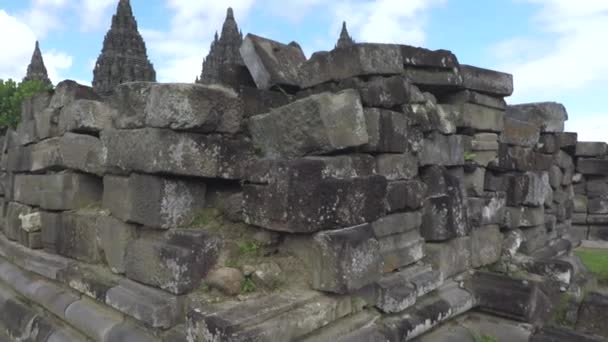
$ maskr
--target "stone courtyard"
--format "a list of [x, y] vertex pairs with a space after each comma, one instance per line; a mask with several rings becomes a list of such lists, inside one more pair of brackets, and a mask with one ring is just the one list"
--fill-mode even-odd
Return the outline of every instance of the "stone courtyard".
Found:
[[[0, 198], [0, 341], [234, 342], [529, 341], [607, 341], [608, 294], [572, 250], [591, 240], [601, 246], [608, 240], [608, 145], [603, 142], [579, 142], [576, 133], [563, 132], [569, 114], [563, 105], [553, 102], [507, 105], [514, 88], [511, 74], [462, 64], [452, 52], [395, 44], [357, 43], [349, 34], [346, 22], [333, 50], [317, 52], [307, 58], [297, 42], [283, 43], [239, 30], [234, 11], [229, 8], [221, 32], [216, 35], [199, 77], [190, 84], [159, 84], [128, 0], [120, 0], [94, 71], [92, 88], [67, 80], [23, 103], [19, 127], [6, 131], [2, 150]], [[28, 78], [49, 81], [37, 44]]]

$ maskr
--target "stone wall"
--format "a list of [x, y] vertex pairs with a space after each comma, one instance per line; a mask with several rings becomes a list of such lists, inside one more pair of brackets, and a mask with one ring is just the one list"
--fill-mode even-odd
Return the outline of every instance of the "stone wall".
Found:
[[[380, 340], [399, 341], [412, 339], [445, 320], [476, 307], [505, 312], [495, 301], [485, 301], [485, 284], [521, 295], [524, 301], [543, 301], [535, 285], [511, 285], [502, 278], [480, 276], [472, 288], [464, 286], [472, 270], [500, 265], [522, 265], [522, 260], [547, 260], [564, 254], [586, 237], [606, 239], [608, 180], [606, 143], [578, 143], [576, 134], [563, 132], [568, 115], [562, 105], [550, 102], [508, 106], [504, 99], [514, 91], [510, 74], [463, 65], [450, 51], [434, 51], [402, 45], [363, 43], [316, 53], [307, 61], [297, 44], [286, 45], [249, 34], [241, 47], [241, 55], [255, 83], [233, 88], [218, 85], [138, 83], [120, 84], [110, 96], [100, 97], [93, 90], [70, 81], [61, 82], [53, 93], [41, 94], [24, 103], [19, 128], [6, 134], [2, 160], [2, 199], [3, 235], [0, 239], [0, 334], [43, 341], [269, 341]], [[542, 314], [523, 305], [509, 315], [528, 322]]]

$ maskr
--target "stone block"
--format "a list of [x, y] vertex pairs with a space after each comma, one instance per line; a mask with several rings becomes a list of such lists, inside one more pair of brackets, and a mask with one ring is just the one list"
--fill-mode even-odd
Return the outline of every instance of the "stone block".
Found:
[[263, 89], [269, 89], [274, 86], [285, 87], [301, 87], [301, 82], [299, 72], [300, 66], [307, 60], [301, 48], [296, 44], [291, 44], [287, 45], [268, 39], [251, 34], [247, 34], [240, 48], [240, 53], [244, 62], [253, 78], [258, 88]]
[[105, 171], [104, 167], [105, 161], [102, 146], [100, 139], [93, 136], [80, 134], [67, 133], [61, 137], [46, 139], [36, 144], [31, 147], [31, 166], [30, 171], [34, 172], [49, 171], [56, 171], [70, 169], [100, 175]]
[[514, 176], [509, 178], [509, 183], [507, 193], [507, 202], [509, 206], [517, 206], [521, 205], [532, 206], [540, 206], [544, 205], [552, 191], [549, 182], [549, 177], [547, 172], [527, 172], [521, 175]]
[[15, 241], [19, 239], [22, 225], [22, 221], [21, 218], [26, 215], [30, 214], [36, 211], [35, 209], [29, 206], [14, 202], [9, 202], [7, 206], [6, 217], [4, 225], [4, 233], [8, 239]]
[[102, 184], [101, 179], [89, 175], [74, 173], [58, 173], [60, 174], [37, 175], [15, 175], [15, 200], [22, 203], [48, 210], [68, 210], [77, 209], [100, 203], [102, 192]]
[[478, 133], [474, 135], [474, 136], [471, 142], [471, 147], [472, 151], [497, 151], [499, 147], [498, 142], [498, 135], [495, 133]]
[[187, 225], [191, 222], [198, 210], [204, 208], [206, 188], [205, 183], [195, 180], [180, 180], [172, 178], [164, 178], [150, 175], [132, 174], [128, 177], [114, 176], [104, 176], [104, 183], [103, 206], [110, 209], [114, 216], [124, 221], [141, 224], [153, 228], [167, 229]]
[[458, 69], [451, 69], [436, 70], [411, 67], [406, 66], [405, 70], [403, 72], [406, 77], [410, 80], [410, 82], [417, 86], [423, 91], [438, 92], [440, 93], [458, 90], [462, 90], [462, 86], [463, 80]]
[[487, 94], [506, 97], [511, 95], [513, 92], [513, 76], [509, 74], [487, 69], [466, 65], [460, 65], [460, 71], [463, 78], [463, 87], [472, 90]]
[[606, 323], [608, 308], [608, 296], [599, 292], [589, 292], [585, 297], [580, 307], [576, 326], [576, 330], [586, 333], [599, 335], [600, 336], [608, 336], [608, 327]]
[[533, 171], [537, 170], [542, 171], [549, 169], [553, 162], [553, 156], [535, 152], [532, 148], [517, 146], [511, 146], [501, 143], [499, 146], [497, 163], [493, 163], [489, 165], [492, 168], [502, 171]]
[[115, 90], [115, 94], [111, 101], [121, 114], [115, 120], [115, 127], [121, 129], [145, 128], [145, 127], [209, 133], [235, 133], [240, 130], [244, 110], [242, 101], [238, 98], [238, 94], [232, 90], [219, 85], [185, 84], [136, 82], [120, 85]]
[[521, 229], [521, 232], [523, 239], [519, 249], [519, 252], [529, 255], [546, 245], [548, 241], [548, 237], [546, 228], [544, 224], [538, 226]]
[[556, 166], [557, 165], [552, 165], [550, 169], [548, 170], [549, 176], [549, 182], [552, 188], [555, 189], [559, 188], [562, 183], [564, 175], [560, 167]]
[[491, 225], [485, 226], [473, 230], [471, 234], [471, 262], [473, 268], [477, 268], [492, 264], [499, 260], [502, 252], [502, 243], [503, 237], [498, 226], [496, 225]]
[[109, 341], [108, 336], [111, 330], [116, 326], [123, 322], [123, 316], [98, 304], [86, 299], [82, 299], [68, 306], [65, 313], [65, 320], [71, 325], [98, 341]]
[[362, 150], [368, 152], [393, 153], [401, 153], [411, 151], [417, 151], [422, 140], [422, 134], [416, 134], [416, 129], [412, 127], [408, 119], [403, 113], [375, 108], [366, 108], [364, 111], [365, 121], [367, 129], [368, 143], [362, 147]]
[[390, 182], [388, 183], [386, 200], [386, 208], [388, 212], [394, 212], [407, 209], [416, 210], [422, 207], [427, 189], [426, 184], [418, 180], [414, 180], [410, 181], [402, 181]]
[[100, 96], [90, 87], [81, 85], [72, 80], [65, 80], [56, 85], [54, 92], [49, 105], [50, 108], [55, 108], [60, 109], [72, 102], [82, 99], [93, 100], [100, 100]]
[[383, 269], [385, 273], [389, 273], [401, 268], [412, 264], [420, 260], [424, 257], [424, 241], [420, 236], [419, 230], [413, 230], [407, 232], [378, 238], [380, 248], [380, 252], [383, 262]]
[[433, 267], [433, 269], [438, 271], [441, 273], [442, 279], [446, 279], [452, 276], [465, 271], [471, 267], [471, 254], [472, 242], [470, 237], [461, 237], [442, 243], [427, 243], [426, 246], [427, 258]]
[[605, 156], [608, 152], [608, 145], [604, 142], [577, 142], [576, 145], [575, 155], [578, 157], [601, 157]]
[[41, 112], [35, 119], [36, 128], [36, 132], [39, 140], [59, 136], [60, 134], [58, 126], [58, 122], [60, 114], [60, 109], [51, 107], [49, 107]]
[[403, 57], [403, 61], [405, 65], [423, 68], [427, 67], [430, 68], [446, 69], [459, 68], [459, 63], [457, 58], [451, 51], [445, 50], [433, 50], [407, 45], [400, 45], [401, 53]]
[[587, 205], [588, 213], [591, 214], [608, 214], [608, 197], [596, 197], [598, 198], [593, 198], [589, 200]]
[[243, 178], [255, 153], [253, 146], [249, 140], [244, 138], [235, 138], [219, 135], [203, 135], [191, 133], [180, 133], [170, 130], [149, 128], [132, 130], [107, 130], [102, 132], [101, 137], [104, 151], [107, 151], [107, 166], [128, 173], [135, 171], [153, 174], [157, 173], [208, 178], [237, 179]]
[[243, 102], [243, 106], [247, 109], [244, 115], [245, 119], [252, 116], [269, 112], [272, 108], [280, 107], [286, 105], [291, 101], [291, 97], [284, 92], [260, 89], [254, 87], [242, 86], [240, 89], [240, 95]]
[[420, 166], [434, 165], [453, 166], [464, 165], [464, 144], [462, 136], [458, 135], [444, 135], [439, 133], [435, 133], [424, 139], [423, 147], [419, 155], [420, 162]]
[[113, 128], [113, 120], [118, 117], [118, 112], [113, 108], [103, 102], [88, 100], [77, 100], [68, 104], [61, 110], [58, 121], [58, 129], [61, 134], [66, 132], [89, 133], [97, 133], [105, 129]]
[[588, 198], [594, 198], [604, 196], [608, 193], [608, 179], [604, 178], [605, 177], [599, 178], [594, 178], [588, 177], [584, 186], [584, 190], [585, 188], [584, 194], [586, 194]]
[[435, 130], [443, 134], [455, 134], [457, 129], [457, 123], [461, 121], [462, 115], [461, 110], [458, 106], [450, 105], [438, 105], [434, 98], [428, 98], [427, 93], [425, 93], [426, 100], [421, 103], [416, 103], [405, 105], [402, 107], [407, 117], [411, 119], [414, 125], [415, 125], [425, 132]]
[[32, 146], [30, 145], [28, 146], [19, 146], [13, 147], [9, 149], [6, 158], [6, 170], [10, 172], [28, 172], [31, 167], [31, 152]]
[[305, 263], [309, 267], [312, 277], [312, 285], [314, 289], [321, 291], [342, 294], [349, 293], [379, 280], [382, 272], [382, 258], [379, 243], [373, 236], [373, 231], [370, 225], [366, 224], [337, 230], [319, 232], [312, 237], [303, 237], [289, 242], [289, 248], [295, 252]]
[[[99, 226], [98, 221], [101, 216], [108, 215], [104, 212], [96, 211], [81, 211], [77, 212], [63, 213], [61, 216], [61, 227], [52, 231], [45, 232], [44, 245], [53, 245], [56, 250], [57, 254], [88, 263], [99, 263], [103, 261], [102, 249], [98, 237], [98, 230]], [[53, 220], [53, 217], [49, 216], [46, 220]]]
[[336, 94], [326, 93], [311, 96], [297, 101], [285, 106], [274, 109], [269, 113], [252, 117], [249, 123], [249, 127], [254, 143], [266, 157], [297, 157], [309, 154], [323, 154], [367, 144], [369, 140], [365, 118], [358, 94], [353, 90], [347, 90]]
[[508, 106], [507, 113], [506, 115], [512, 118], [532, 123], [538, 126], [542, 132], [549, 132], [556, 133], [564, 131], [564, 123], [568, 118], [568, 114], [564, 106], [561, 104], [553, 102], [544, 102], [540, 103], [533, 103]]
[[384, 176], [388, 181], [403, 180], [408, 180], [418, 176], [418, 160], [415, 155], [408, 153], [402, 154], [381, 154], [376, 156], [376, 164], [377, 174]]
[[385, 276], [377, 282], [377, 294], [376, 307], [385, 313], [395, 313], [400, 312], [414, 305], [416, 301], [416, 289], [413, 285], [406, 282], [404, 280], [398, 273], [393, 273]]
[[52, 95], [53, 95], [51, 91], [42, 91], [35, 95], [25, 98], [21, 104], [21, 120], [24, 121], [30, 120], [34, 120], [37, 115], [49, 106], [51, 99]]
[[486, 169], [481, 167], [476, 167], [474, 171], [472, 172], [465, 173], [464, 182], [465, 187], [468, 195], [471, 196], [479, 196], [483, 195], [484, 191], [485, 179]]
[[534, 147], [539, 142], [540, 136], [540, 131], [537, 125], [524, 121], [512, 118], [507, 116], [504, 120], [504, 130], [501, 135], [501, 142], [507, 144], [528, 147]]
[[419, 102], [424, 100], [421, 92], [404, 78], [400, 76], [394, 76], [390, 77], [376, 77], [360, 86], [359, 91], [363, 106], [390, 109], [409, 103]]
[[166, 292], [144, 286], [128, 280], [122, 280], [119, 285], [108, 290], [106, 297], [106, 304], [154, 328], [168, 329], [179, 323], [184, 305], [184, 298], [168, 294]]
[[136, 228], [135, 226], [127, 224], [111, 216], [100, 216], [97, 221], [98, 231], [98, 239], [100, 248], [102, 249], [106, 264], [107, 264], [112, 272], [120, 274], [125, 273], [125, 257], [129, 243], [137, 237]]
[[421, 212], [408, 212], [406, 213], [397, 213], [383, 217], [371, 224], [375, 237], [378, 238], [384, 237], [396, 234], [400, 234], [419, 228], [421, 221]]
[[497, 97], [484, 94], [479, 92], [468, 90], [464, 90], [452, 93], [442, 96], [440, 102], [454, 104], [458, 105], [466, 103], [478, 104], [483, 106], [500, 110], [506, 110], [507, 106], [505, 100], [501, 97]]
[[343, 48], [333, 50], [329, 52], [318, 52], [312, 55], [309, 60], [302, 64], [299, 72], [302, 88], [307, 88], [331, 81], [336, 81], [358, 76], [393, 75], [399, 75], [403, 72], [404, 61], [400, 46], [392, 44], [359, 43]]
[[214, 265], [219, 253], [219, 241], [206, 233], [199, 230], [173, 230], [166, 233], [163, 238], [146, 237], [131, 241], [128, 246], [125, 261], [126, 276], [131, 279], [144, 284], [160, 288], [176, 295], [181, 295], [189, 292], [197, 287], [202, 279]]
[[577, 165], [577, 171], [585, 175], [604, 175], [608, 174], [608, 159], [579, 158]]
[[505, 212], [504, 221], [502, 227], [509, 229], [514, 229], [520, 227], [531, 227], [538, 226], [544, 224], [544, 216], [545, 212], [543, 207], [525, 207], [507, 207]]
[[596, 336], [586, 335], [567, 328], [557, 327], [550, 327], [546, 326], [533, 333], [529, 341], [532, 342], [567, 342], [571, 341], [590, 342], [600, 342], [604, 340], [602, 337]]
[[283, 163], [275, 163], [265, 181], [254, 184], [244, 184], [244, 214], [245, 222], [272, 230], [302, 233], [309, 233], [324, 229], [339, 227], [347, 227], [377, 220], [384, 214], [387, 182], [383, 176], [367, 176], [348, 179], [342, 179], [324, 176], [325, 163], [321, 160], [302, 159]]
[[478, 105], [466, 103], [461, 106], [462, 118], [462, 122], [458, 125], [461, 127], [471, 128], [477, 131], [490, 132], [501, 132], [504, 128], [504, 111]]
[[608, 241], [608, 226], [604, 225], [600, 226], [592, 225], [593, 226], [589, 226], [588, 239], [591, 240]]
[[487, 225], [494, 225], [499, 224], [503, 221], [506, 205], [506, 197], [501, 193], [484, 193], [482, 197], [477, 198], [473, 197], [469, 197], [468, 200], [467, 212], [469, 223], [472, 227], [479, 227]]

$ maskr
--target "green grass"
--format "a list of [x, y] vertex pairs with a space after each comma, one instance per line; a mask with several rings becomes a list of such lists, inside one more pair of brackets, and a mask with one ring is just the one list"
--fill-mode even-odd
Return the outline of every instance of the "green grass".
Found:
[[470, 161], [474, 160], [477, 156], [476, 154], [469, 152], [465, 152], [464, 155], [464, 160], [466, 161]]
[[469, 328], [467, 328], [467, 329], [473, 338], [474, 342], [498, 342], [498, 339], [494, 336], [486, 334], [479, 333]]
[[243, 282], [241, 285], [241, 292], [242, 294], [246, 294], [250, 293], [255, 292], [257, 288], [255, 284], [251, 278], [247, 277]]
[[560, 326], [568, 327], [569, 328], [573, 328], [572, 323], [568, 321], [567, 315], [570, 302], [574, 300], [574, 299], [571, 295], [567, 293], [563, 293], [560, 297], [560, 299], [553, 311], [552, 318], [553, 322]]
[[584, 265], [597, 277], [598, 283], [604, 286], [608, 286], [608, 250], [598, 249], [590, 249], [582, 248], [574, 251], [576, 255], [580, 258]]

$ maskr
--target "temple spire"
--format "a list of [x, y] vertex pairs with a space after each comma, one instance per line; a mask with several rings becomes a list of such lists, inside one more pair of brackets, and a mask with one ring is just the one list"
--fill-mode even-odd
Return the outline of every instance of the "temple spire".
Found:
[[24, 82], [36, 80], [37, 81], [41, 81], [46, 84], [51, 85], [52, 83], [48, 77], [47, 70], [44, 63], [41, 51], [39, 46], [39, 42], [36, 40], [35, 47], [34, 52], [33, 52], [30, 64], [28, 66], [26, 75], [23, 79]]
[[234, 16], [234, 12], [232, 8], [228, 8], [225, 20], [222, 27], [221, 33], [218, 38], [217, 31], [210, 47], [209, 53], [203, 63], [201, 76], [198, 82], [203, 84], [224, 83], [224, 75], [229, 72], [228, 70], [236, 65], [244, 65], [239, 50], [243, 40], [242, 35]]
[[341, 48], [349, 46], [355, 44], [354, 40], [352, 38], [348, 32], [346, 24], [344, 20], [342, 27], [342, 28], [339, 39], [336, 45], [336, 48]]
[[117, 7], [116, 13], [113, 17], [111, 27], [104, 39], [102, 51], [97, 61], [94, 72], [93, 86], [96, 91], [100, 93], [105, 94], [112, 92], [115, 87], [122, 83], [134, 81], [156, 81], [156, 73], [148, 58], [145, 43], [138, 30], [137, 22], [133, 14], [132, 8], [129, 0], [119, 0]]

